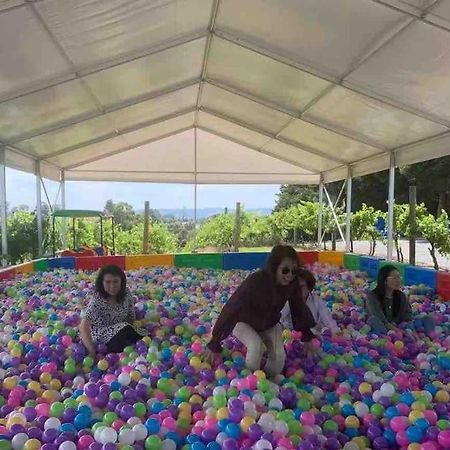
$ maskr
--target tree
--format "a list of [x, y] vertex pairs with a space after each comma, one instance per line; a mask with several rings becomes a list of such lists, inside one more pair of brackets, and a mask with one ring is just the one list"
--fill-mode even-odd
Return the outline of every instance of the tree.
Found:
[[423, 237], [427, 239], [430, 245], [429, 250], [435, 269], [439, 271], [439, 266], [436, 255], [437, 252], [444, 256], [450, 256], [450, 233], [449, 229], [450, 225], [448, 215], [443, 209], [440, 215], [436, 218], [431, 214], [423, 215], [418, 222], [418, 230]]
[[361, 209], [353, 213], [351, 219], [351, 236], [352, 240], [351, 245], [353, 250], [353, 240], [370, 240], [370, 245], [369, 256], [374, 256], [375, 252], [377, 240], [382, 238], [381, 232], [376, 228], [376, 224], [379, 217], [385, 216], [385, 214], [371, 206], [368, 206], [363, 202]]
[[318, 187], [313, 185], [285, 185], [280, 186], [280, 191], [277, 195], [278, 197], [274, 211], [276, 212], [281, 210], [286, 209], [299, 203], [302, 201], [307, 201], [314, 202], [318, 201]]
[[10, 257], [10, 261], [14, 264], [30, 260], [37, 254], [37, 223], [35, 214], [27, 211], [15, 210], [8, 218], [7, 224], [8, 228], [8, 249]]
[[231, 249], [233, 242], [233, 235], [235, 216], [230, 214], [220, 214], [209, 218], [204, 222], [203, 222], [195, 237], [188, 242], [186, 246], [186, 250], [195, 250], [196, 248], [215, 247], [221, 251], [225, 251]]
[[115, 223], [121, 226], [122, 230], [131, 230], [143, 218], [136, 214], [132, 206], [126, 202], [115, 203], [111, 200], [107, 200], [104, 210], [105, 214], [113, 214]]

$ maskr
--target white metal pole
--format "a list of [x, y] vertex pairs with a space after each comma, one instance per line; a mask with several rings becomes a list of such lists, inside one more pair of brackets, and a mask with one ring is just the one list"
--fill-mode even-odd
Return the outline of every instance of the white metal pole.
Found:
[[326, 188], [324, 189], [328, 202], [329, 206], [330, 206], [333, 217], [337, 227], [340, 235], [343, 242], [346, 243], [346, 241], [340, 225], [339, 222], [338, 218], [336, 214], [335, 209], [328, 192]]
[[37, 252], [38, 250], [38, 256], [42, 255], [43, 230], [42, 225], [42, 210], [41, 187], [41, 181], [40, 166], [40, 162], [36, 161], [35, 173], [36, 179], [36, 207], [37, 225], [38, 247]]
[[197, 128], [194, 128], [194, 230], [196, 236], [197, 222]]
[[[5, 155], [5, 151], [2, 147], [0, 150], [0, 205], [1, 227], [1, 233], [2, 237], [1, 241], [2, 245], [2, 255], [8, 255], [7, 225], [7, 208], [6, 185], [6, 176]], [[5, 266], [6, 264], [6, 260], [2, 259], [2, 265]]]
[[322, 242], [323, 215], [323, 194], [324, 186], [322, 177], [320, 178], [319, 189], [319, 203], [318, 224], [318, 235], [317, 239], [319, 250]]
[[[66, 200], [65, 179], [65, 174], [64, 170], [61, 170], [60, 177], [61, 200], [61, 207], [63, 210], [66, 209]], [[66, 218], [62, 218], [61, 241], [62, 239], [62, 248], [65, 249], [67, 248], [67, 241]]]
[[388, 213], [387, 236], [387, 260], [392, 262], [393, 250], [393, 239], [394, 217], [394, 207], [395, 197], [394, 199], [395, 191], [395, 157], [394, 153], [391, 153], [390, 158], [389, 179], [388, 202]]
[[350, 166], [348, 169], [347, 181], [346, 194], [346, 237], [345, 241], [346, 243], [346, 252], [350, 252], [351, 248], [351, 218], [352, 210], [351, 206], [352, 196], [352, 172]]

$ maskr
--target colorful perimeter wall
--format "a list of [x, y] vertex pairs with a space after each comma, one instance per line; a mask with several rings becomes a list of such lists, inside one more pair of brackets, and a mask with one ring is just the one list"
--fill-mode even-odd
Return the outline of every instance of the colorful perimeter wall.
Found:
[[[134, 270], [147, 267], [164, 266], [187, 267], [201, 269], [220, 269], [229, 270], [233, 269], [252, 270], [263, 266], [269, 253], [255, 252], [253, 253], [211, 253], [160, 255], [103, 256], [91, 257], [66, 257], [41, 259], [4, 269], [0, 271], [0, 280], [13, 279], [17, 274], [41, 271], [46, 271], [61, 268], [94, 271], [107, 264], [115, 264], [126, 270]], [[299, 256], [303, 264], [321, 263], [344, 267], [350, 270], [366, 272], [372, 278], [376, 278], [379, 267], [388, 264], [392, 264], [399, 270], [404, 284], [408, 286], [422, 284], [434, 289], [438, 295], [446, 300], [450, 300], [450, 272], [446, 272], [394, 262], [389, 262], [379, 258], [345, 253], [337, 251], [300, 251]]]

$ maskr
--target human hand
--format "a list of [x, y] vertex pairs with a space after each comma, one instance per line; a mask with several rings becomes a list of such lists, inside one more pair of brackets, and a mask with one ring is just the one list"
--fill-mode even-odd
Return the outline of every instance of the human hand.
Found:
[[304, 346], [307, 357], [312, 358], [321, 354], [320, 342], [317, 346], [318, 340], [316, 339], [311, 340], [313, 341], [306, 342], [305, 341]]
[[211, 365], [213, 365], [218, 355], [218, 353], [216, 353], [207, 348], [203, 353], [202, 357], [203, 361]]

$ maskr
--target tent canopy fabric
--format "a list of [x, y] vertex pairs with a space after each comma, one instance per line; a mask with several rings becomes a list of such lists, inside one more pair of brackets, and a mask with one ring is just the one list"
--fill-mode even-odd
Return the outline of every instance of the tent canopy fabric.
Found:
[[54, 212], [53, 212], [52, 216], [56, 217], [71, 218], [77, 218], [96, 217], [100, 217], [102, 218], [107, 217], [111, 217], [109, 216], [105, 216], [105, 215], [102, 211], [88, 210], [69, 210], [65, 209], [63, 210], [58, 210]]
[[450, 154], [450, 0], [175, 0], [0, 0], [0, 147], [5, 150], [5, 165], [35, 174], [39, 163], [40, 176], [59, 181], [62, 171], [66, 180], [89, 180], [191, 183], [286, 183], [309, 184], [341, 180], [350, 172], [356, 177], [388, 168], [393, 153], [396, 165], [406, 165]]

